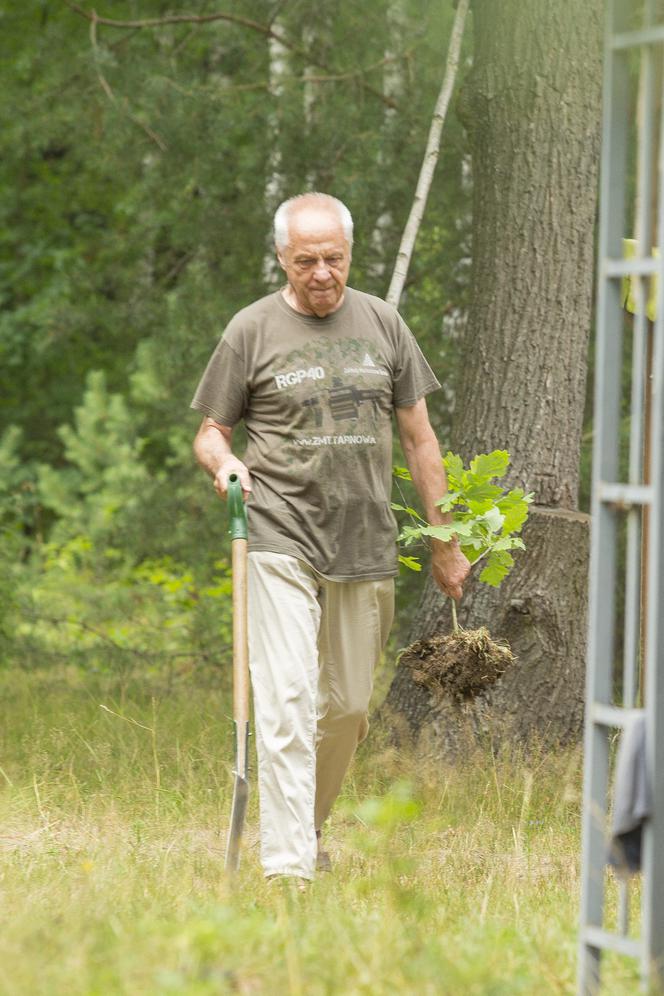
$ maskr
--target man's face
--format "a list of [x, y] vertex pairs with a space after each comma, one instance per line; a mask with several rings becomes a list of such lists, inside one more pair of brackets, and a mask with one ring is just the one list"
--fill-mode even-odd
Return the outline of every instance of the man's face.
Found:
[[278, 252], [279, 261], [287, 276], [293, 299], [291, 303], [303, 313], [323, 317], [335, 311], [342, 303], [350, 266], [351, 253], [340, 222], [335, 213], [317, 208], [303, 208], [292, 214], [289, 220], [289, 245]]

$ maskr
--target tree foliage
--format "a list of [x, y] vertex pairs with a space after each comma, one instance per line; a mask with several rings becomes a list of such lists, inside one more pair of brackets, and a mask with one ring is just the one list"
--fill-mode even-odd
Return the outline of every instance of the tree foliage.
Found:
[[[275, 269], [269, 266], [271, 214], [281, 198], [308, 188], [328, 189], [348, 202], [356, 220], [356, 237], [351, 284], [384, 295], [440, 81], [441, 64], [454, 14], [451, 4], [378, 0], [361, 9], [232, 0], [225, 9], [232, 19], [116, 28], [103, 20], [167, 19], [176, 9], [160, 0], [110, 3], [98, 10], [54, 0], [29, 0], [3, 16], [3, 35], [12, 58], [3, 64], [4, 111], [0, 230], [0, 521], [3, 558], [28, 588], [44, 575], [43, 544], [83, 544], [99, 579], [110, 581], [166, 556], [204, 585], [227, 550], [224, 512], [190, 455], [197, 418], [187, 410], [195, 385], [227, 320], [236, 310], [275, 287]], [[462, 129], [452, 114], [403, 304], [403, 312], [433, 363], [449, 384], [455, 337], [439, 335], [444, 322], [452, 332], [463, 319], [467, 270], [468, 191]], [[435, 403], [434, 418], [443, 429], [449, 420], [450, 395]]]

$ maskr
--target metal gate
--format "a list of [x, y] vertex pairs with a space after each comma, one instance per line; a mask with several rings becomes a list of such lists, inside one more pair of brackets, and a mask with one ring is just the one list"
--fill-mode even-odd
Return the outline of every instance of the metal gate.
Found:
[[[600, 992], [600, 956], [606, 949], [639, 959], [644, 987], [664, 977], [664, 578], [664, 196], [664, 153], [662, 147], [662, 61], [664, 50], [664, 21], [659, 0], [606, 0], [603, 141], [601, 177], [590, 592], [590, 613], [586, 701], [581, 912], [578, 991], [583, 996]], [[642, 702], [646, 717], [646, 760], [652, 791], [652, 816], [645, 824], [640, 923], [637, 937], [629, 932], [627, 885], [621, 885], [617, 929], [606, 928], [607, 838], [612, 742], [626, 723], [629, 711]], [[637, 151], [637, 195], [630, 195], [628, 162]], [[625, 350], [631, 346], [631, 385], [624, 391]], [[625, 278], [631, 281], [633, 319], [625, 312]], [[629, 442], [621, 449], [620, 436], [629, 414]], [[624, 615], [617, 599], [624, 564]], [[634, 237], [633, 256], [625, 258], [624, 238]], [[616, 618], [623, 618], [623, 642], [618, 648]], [[649, 318], [647, 305], [657, 277], [657, 290]], [[633, 98], [638, 79], [638, 102]]]

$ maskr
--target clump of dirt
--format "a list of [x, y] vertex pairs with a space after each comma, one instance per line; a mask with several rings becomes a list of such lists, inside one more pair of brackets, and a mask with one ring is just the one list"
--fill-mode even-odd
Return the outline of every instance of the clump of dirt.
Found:
[[486, 628], [474, 630], [459, 630], [451, 634], [434, 636], [428, 639], [416, 641], [401, 654], [400, 662], [412, 670], [414, 680], [437, 694], [448, 696], [458, 703], [474, 699], [478, 693], [495, 683], [516, 659], [507, 645], [494, 642]]

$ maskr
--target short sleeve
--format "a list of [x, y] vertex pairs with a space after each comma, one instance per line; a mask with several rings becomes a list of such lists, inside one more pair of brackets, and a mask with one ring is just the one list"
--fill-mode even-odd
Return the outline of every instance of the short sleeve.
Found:
[[440, 388], [440, 384], [421, 351], [412, 333], [401, 319], [399, 319], [399, 334], [397, 344], [397, 354], [393, 384], [393, 401], [394, 407], [406, 407], [411, 406], [428, 394]]
[[247, 402], [246, 376], [242, 357], [222, 338], [215, 350], [199, 383], [190, 407], [202, 412], [220, 424], [232, 427], [243, 417]]

